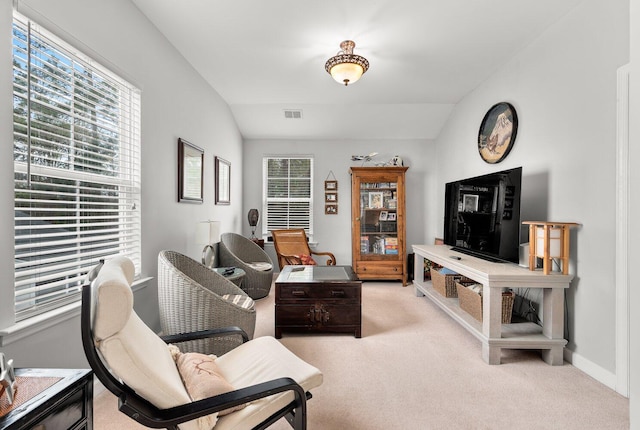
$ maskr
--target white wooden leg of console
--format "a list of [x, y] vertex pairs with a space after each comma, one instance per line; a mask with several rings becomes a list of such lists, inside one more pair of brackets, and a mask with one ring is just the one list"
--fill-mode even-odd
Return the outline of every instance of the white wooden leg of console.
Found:
[[418, 297], [422, 297], [425, 295], [417, 287], [418, 284], [422, 284], [424, 277], [424, 262], [425, 258], [417, 254], [414, 254], [414, 275], [413, 280], [414, 278], [415, 295]]
[[491, 346], [489, 341], [492, 339], [500, 339], [502, 335], [501, 333], [502, 295], [502, 288], [485, 287], [483, 291], [483, 333], [487, 338], [483, 343], [483, 359], [489, 364], [500, 364], [501, 352], [501, 348], [496, 346]]
[[565, 340], [564, 339], [564, 290], [560, 288], [545, 288], [543, 291], [543, 323], [542, 332], [544, 336], [550, 339], [560, 341], [561, 344], [542, 351], [542, 357], [544, 361], [551, 365], [563, 365], [563, 352]]

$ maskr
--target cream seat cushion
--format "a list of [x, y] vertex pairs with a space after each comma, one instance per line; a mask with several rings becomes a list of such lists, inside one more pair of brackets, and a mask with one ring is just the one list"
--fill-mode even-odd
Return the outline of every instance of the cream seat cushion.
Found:
[[257, 271], [268, 271], [272, 269], [272, 264], [265, 262], [250, 262], [245, 264], [249, 265], [248, 266]]
[[[233, 386], [237, 389], [283, 377], [289, 377], [295, 380], [306, 392], [322, 384], [323, 378], [322, 374], [318, 369], [302, 360], [282, 345], [279, 341], [272, 337], [265, 336], [253, 339], [217, 358], [216, 362], [223, 377]], [[254, 427], [276, 411], [294, 400], [294, 395], [291, 391], [261, 399], [250, 403], [243, 409], [219, 418], [215, 430], [242, 430]]]

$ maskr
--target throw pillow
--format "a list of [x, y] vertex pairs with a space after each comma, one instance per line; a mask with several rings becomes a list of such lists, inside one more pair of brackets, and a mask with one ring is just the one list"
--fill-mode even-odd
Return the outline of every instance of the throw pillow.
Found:
[[[184, 382], [185, 387], [191, 398], [195, 401], [222, 394], [235, 390], [235, 388], [222, 376], [218, 367], [215, 361], [215, 355], [211, 356], [199, 353], [183, 353], [178, 358], [176, 363], [180, 374]], [[219, 417], [230, 413], [243, 408], [247, 405], [244, 404], [218, 412]]]
[[313, 258], [309, 255], [303, 255], [295, 256], [300, 259], [302, 265], [315, 265], [317, 264]]

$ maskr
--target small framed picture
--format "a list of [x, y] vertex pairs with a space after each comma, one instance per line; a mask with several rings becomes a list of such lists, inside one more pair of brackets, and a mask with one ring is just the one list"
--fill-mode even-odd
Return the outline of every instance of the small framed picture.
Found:
[[325, 190], [328, 191], [337, 191], [338, 187], [338, 183], [337, 180], [327, 180], [323, 183], [325, 184]]
[[504, 207], [508, 209], [509, 209], [513, 208], [514, 200], [511, 198], [505, 198], [505, 200]]
[[388, 218], [388, 212], [386, 211], [381, 211], [379, 215], [379, 220], [382, 221], [386, 221]]
[[466, 212], [477, 212], [478, 210], [478, 204], [479, 196], [477, 195], [472, 195], [467, 194], [463, 195], [463, 211]]
[[394, 212], [389, 212], [387, 218], [388, 221], [396, 221], [396, 213]]
[[384, 202], [383, 196], [383, 192], [370, 192], [369, 194], [369, 198], [368, 207], [374, 209], [384, 208], [383, 202]]
[[338, 194], [336, 193], [325, 193], [325, 202], [327, 202], [336, 203], [338, 200]]
[[326, 205], [325, 206], [325, 214], [337, 214], [338, 212], [338, 208], [337, 204], [328, 204]]

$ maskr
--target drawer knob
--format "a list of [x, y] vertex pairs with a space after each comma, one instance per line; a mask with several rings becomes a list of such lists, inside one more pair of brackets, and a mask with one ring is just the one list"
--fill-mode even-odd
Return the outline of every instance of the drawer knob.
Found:
[[306, 296], [306, 292], [303, 290], [293, 290], [292, 293], [292, 295], [298, 297], [302, 297]]
[[344, 290], [331, 290], [331, 296], [334, 297], [343, 297], [346, 295]]

